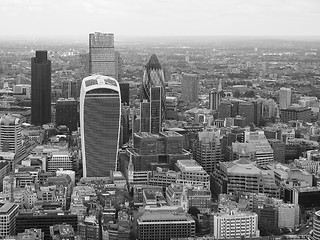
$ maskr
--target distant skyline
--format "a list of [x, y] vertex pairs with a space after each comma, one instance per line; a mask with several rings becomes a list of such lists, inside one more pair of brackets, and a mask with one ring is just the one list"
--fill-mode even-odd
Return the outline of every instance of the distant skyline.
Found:
[[0, 19], [1, 37], [51, 38], [77, 38], [81, 41], [86, 41], [89, 34], [97, 31], [114, 33], [115, 37], [120, 36], [231, 36], [298, 36], [302, 37], [311, 36], [320, 36], [320, 28], [316, 26], [320, 21], [320, 0], [314, 0], [89, 0], [56, 0], [52, 1], [38, 0], [0, 0]]

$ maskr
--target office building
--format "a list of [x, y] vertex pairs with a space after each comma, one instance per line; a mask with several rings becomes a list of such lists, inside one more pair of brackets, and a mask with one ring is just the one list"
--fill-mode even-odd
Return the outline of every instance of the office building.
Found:
[[162, 129], [162, 122], [163, 118], [162, 114], [164, 114], [163, 110], [162, 109], [162, 92], [161, 94], [162, 88], [160, 87], [151, 87], [150, 90], [150, 99], [149, 101], [144, 99], [140, 104], [140, 131], [148, 132], [153, 133], [159, 133]]
[[220, 162], [217, 166], [216, 170], [211, 174], [212, 186], [212, 192], [217, 195], [224, 193], [229, 194], [239, 192], [264, 193], [273, 197], [280, 197], [280, 190], [276, 184], [274, 175], [273, 171], [269, 170], [262, 170], [255, 166], [255, 164], [248, 159], [244, 158], [241, 158], [232, 162]]
[[288, 107], [290, 108], [282, 109], [280, 111], [280, 118], [281, 122], [286, 123], [290, 122], [288, 121], [293, 121], [300, 120], [306, 122], [311, 122], [311, 117], [312, 113], [310, 108], [304, 107]]
[[0, 143], [1, 151], [4, 152], [12, 152], [15, 154], [20, 154], [22, 151], [22, 136], [21, 134], [22, 128], [20, 119], [11, 115], [5, 115], [0, 118]]
[[199, 99], [199, 78], [197, 74], [193, 74], [183, 73], [182, 79], [181, 82], [181, 97], [184, 102], [189, 103], [198, 103]]
[[106, 177], [111, 170], [117, 170], [117, 160], [120, 136], [121, 112], [121, 100], [119, 84], [115, 79], [108, 77], [99, 75], [95, 75], [83, 79], [80, 97], [80, 122], [81, 144], [83, 167], [83, 177]]
[[216, 165], [221, 159], [220, 137], [218, 132], [213, 129], [206, 128], [203, 132], [198, 132], [198, 135], [193, 147], [193, 157], [203, 168], [209, 174], [214, 171]]
[[248, 212], [240, 212], [232, 211], [229, 213], [217, 213], [213, 214], [212, 218], [213, 218], [212, 224], [213, 224], [212, 228], [212, 232], [216, 240], [217, 239], [232, 239], [244, 237], [245, 238], [260, 237], [260, 232], [258, 229], [258, 216], [256, 213]]
[[1, 203], [0, 206], [0, 220], [1, 218], [0, 227], [0, 238], [4, 238], [5, 236], [14, 235], [16, 232], [16, 218], [19, 212], [19, 205], [12, 203]]
[[57, 152], [53, 152], [47, 155], [47, 171], [50, 172], [55, 172], [60, 169], [67, 170], [74, 170], [73, 165], [74, 165], [72, 157], [70, 152], [66, 151], [61, 151]]
[[21, 100], [30, 99], [31, 97], [31, 85], [25, 84], [18, 84], [13, 86], [13, 97], [17, 99], [17, 100]]
[[178, 160], [175, 165], [176, 165], [176, 170], [180, 172], [181, 173], [180, 177], [177, 181], [177, 183], [181, 183], [186, 185], [195, 186], [202, 186], [208, 189], [210, 189], [210, 183], [209, 176], [202, 166], [201, 166], [193, 159], [186, 159], [184, 160]]
[[279, 108], [281, 109], [285, 109], [290, 107], [291, 103], [291, 90], [290, 88], [286, 88], [282, 87], [281, 89], [280, 87], [279, 96]]
[[274, 161], [282, 163], [285, 163], [285, 156], [286, 144], [280, 140], [276, 139], [268, 139], [270, 145], [274, 152]]
[[56, 103], [56, 124], [57, 126], [64, 125], [68, 127], [70, 131], [76, 131], [78, 126], [78, 113], [77, 108], [78, 104], [76, 100], [72, 98], [67, 98], [69, 99], [59, 99]]
[[27, 229], [33, 228], [40, 229], [44, 232], [44, 240], [49, 240], [51, 239], [50, 234], [50, 226], [52, 226], [63, 223], [67, 224], [72, 226], [75, 231], [79, 230], [78, 229], [78, 219], [77, 215], [69, 214], [64, 214], [63, 212], [55, 213], [56, 212], [48, 213], [41, 212], [39, 213], [20, 213], [16, 218], [16, 232], [18, 233], [22, 233]]
[[154, 53], [150, 58], [144, 69], [143, 80], [141, 85], [140, 94], [141, 99], [150, 102], [150, 117], [154, 119], [160, 119], [155, 123], [150, 122], [150, 131], [154, 133], [158, 132], [162, 125], [165, 115], [166, 109], [166, 105], [165, 84], [164, 73], [157, 57]]
[[265, 165], [274, 160], [274, 152], [268, 140], [265, 136], [263, 131], [258, 131], [252, 132], [246, 131], [244, 135], [245, 137], [245, 142], [247, 143], [251, 143], [255, 144], [256, 152], [255, 154], [256, 158], [256, 163], [259, 165]]
[[176, 120], [178, 116], [177, 113], [178, 104], [178, 100], [177, 97], [173, 97], [167, 96], [166, 99], [166, 114], [165, 112], [166, 119], [171, 120]]
[[209, 92], [209, 109], [212, 110], [218, 110], [219, 106], [223, 96], [221, 81], [220, 79], [218, 88], [215, 92], [214, 90]]
[[62, 97], [67, 99], [68, 98], [72, 98], [77, 99], [78, 95], [77, 90], [77, 81], [73, 80], [66, 80], [62, 82]]
[[130, 104], [130, 100], [129, 102], [130, 96], [129, 92], [130, 94], [129, 83], [127, 82], [119, 82], [120, 89], [121, 95], [121, 104], [122, 102], [125, 106], [129, 106]]
[[35, 125], [42, 125], [51, 122], [51, 61], [47, 59], [47, 51], [36, 51], [36, 56], [31, 59], [31, 123]]
[[116, 66], [115, 62], [114, 39], [114, 34], [110, 33], [104, 33], [97, 32], [89, 34], [89, 74], [99, 74], [111, 77], [116, 79]]
[[137, 238], [141, 240], [147, 240], [155, 239], [153, 240], [162, 239], [173, 239], [195, 237], [195, 220], [181, 208], [179, 209], [176, 207], [161, 207], [157, 208], [148, 208], [141, 216], [137, 218]]

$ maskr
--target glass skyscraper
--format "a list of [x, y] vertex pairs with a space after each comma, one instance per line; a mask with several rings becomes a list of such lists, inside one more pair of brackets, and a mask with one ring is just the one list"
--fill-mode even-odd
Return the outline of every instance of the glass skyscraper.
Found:
[[89, 74], [101, 74], [107, 76], [114, 77], [112, 78], [117, 78], [117, 73], [115, 60], [114, 41], [114, 34], [110, 33], [103, 33], [97, 32], [89, 35]]
[[109, 175], [110, 170], [116, 170], [117, 166], [117, 155], [119, 146], [121, 115], [121, 96], [119, 84], [116, 80], [110, 77], [98, 75], [93, 75], [83, 79], [81, 88], [80, 99], [80, 120], [81, 142], [83, 161], [83, 177], [105, 177]]
[[[162, 122], [164, 118], [165, 112], [165, 99], [166, 101], [165, 92], [165, 84], [164, 73], [157, 57], [154, 53], [150, 58], [145, 68], [143, 77], [143, 81], [141, 86], [140, 95], [142, 100], [147, 100], [150, 104], [150, 116], [145, 115], [145, 111], [141, 113], [141, 116], [150, 118], [148, 122], [152, 125], [145, 127], [143, 125], [141, 129], [150, 129], [149, 132], [156, 133], [161, 131]], [[143, 109], [140, 110], [143, 111]]]

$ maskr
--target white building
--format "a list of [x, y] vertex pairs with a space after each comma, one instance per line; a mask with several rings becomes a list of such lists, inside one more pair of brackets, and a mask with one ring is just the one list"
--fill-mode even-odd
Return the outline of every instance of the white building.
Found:
[[73, 170], [73, 163], [71, 153], [67, 151], [62, 151], [64, 152], [53, 152], [48, 156], [47, 169], [48, 172], [54, 172], [58, 170], [58, 169], [69, 170]]
[[0, 146], [2, 151], [5, 152], [12, 152], [16, 154], [22, 151], [22, 146], [21, 123], [19, 118], [10, 115], [6, 115], [1, 117], [0, 122]]
[[259, 237], [260, 233], [258, 229], [258, 214], [251, 212], [240, 212], [232, 211], [229, 213], [216, 213], [212, 216], [213, 218], [213, 224], [212, 229], [215, 239], [223, 239], [240, 238], [243, 236], [246, 238], [254, 237]]
[[245, 131], [245, 142], [247, 143], [251, 143], [255, 144], [256, 152], [255, 151], [256, 161], [257, 165], [265, 165], [274, 160], [274, 152], [268, 140], [265, 136], [263, 131], [257, 131], [253, 132], [249, 131]]
[[193, 159], [188, 159], [184, 160], [179, 160], [176, 162], [176, 166], [177, 170], [181, 172], [181, 174], [178, 180], [177, 179], [177, 183], [180, 183], [188, 185], [195, 186], [201, 185], [210, 189], [210, 181], [209, 176], [207, 173], [200, 164]]
[[11, 203], [4, 203], [6, 204], [1, 204], [0, 211], [0, 237], [1, 239], [5, 237], [5, 236], [14, 235], [16, 232], [16, 217], [19, 213], [19, 207], [17, 204]]

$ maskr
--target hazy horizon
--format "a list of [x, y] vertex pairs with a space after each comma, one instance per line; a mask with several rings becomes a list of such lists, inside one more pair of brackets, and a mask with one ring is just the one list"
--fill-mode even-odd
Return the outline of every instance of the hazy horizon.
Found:
[[86, 41], [90, 32], [110, 32], [115, 34], [115, 38], [121, 39], [133, 37], [140, 38], [166, 36], [178, 37], [189, 36], [237, 36], [270, 37], [274, 36], [281, 37], [287, 37], [294, 36], [300, 38], [305, 38], [309, 36], [320, 38], [320, 28], [315, 27], [320, 21], [320, 0], [314, 0], [179, 0], [160, 0], [156, 1], [144, 0], [119, 0], [115, 1], [109, 0], [57, 0], [53, 1], [33, 0], [0, 0], [0, 11], [1, 17], [0, 26], [2, 30], [0, 38], [24, 38], [28, 39], [65, 38], [72, 39], [77, 37], [81, 41]]

